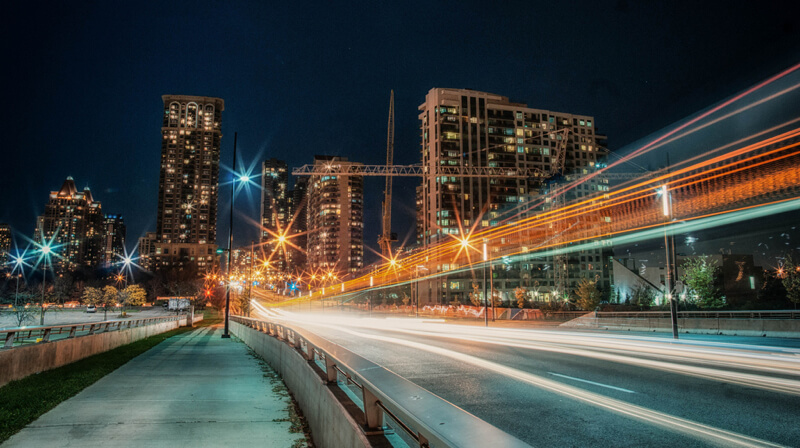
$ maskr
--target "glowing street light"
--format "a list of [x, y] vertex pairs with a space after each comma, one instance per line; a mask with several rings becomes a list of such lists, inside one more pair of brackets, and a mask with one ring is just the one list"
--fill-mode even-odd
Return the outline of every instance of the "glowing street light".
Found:
[[16, 273], [16, 287], [14, 305], [17, 308], [18, 304], [19, 281], [23, 274], [24, 260], [22, 256], [16, 255], [18, 256], [12, 256], [13, 264], [12, 272], [7, 275], [11, 276], [15, 272], [18, 270], [20, 271]]
[[670, 202], [668, 190], [668, 186], [665, 184], [660, 187], [659, 192], [661, 196], [662, 200], [662, 212], [665, 217], [670, 217]]
[[52, 251], [51, 242], [45, 242], [39, 246], [39, 250], [41, 253], [41, 258], [43, 261], [43, 270], [42, 293], [42, 297], [41, 301], [42, 305], [42, 311], [40, 315], [40, 325], [44, 325], [45, 296], [46, 286], [47, 263], [50, 257]]

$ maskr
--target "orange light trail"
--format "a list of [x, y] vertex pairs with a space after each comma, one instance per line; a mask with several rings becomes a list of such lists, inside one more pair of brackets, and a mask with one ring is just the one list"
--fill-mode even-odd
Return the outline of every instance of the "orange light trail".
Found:
[[[800, 194], [800, 151], [795, 150], [800, 144], [800, 128], [798, 128], [686, 166], [667, 174], [647, 179], [568, 204], [557, 209], [544, 211], [516, 222], [478, 231], [472, 228], [470, 233], [405, 257], [386, 264], [375, 272], [345, 282], [347, 292], [352, 293], [368, 288], [371, 276], [377, 288], [400, 284], [411, 279], [417, 264], [432, 266], [445, 263], [455, 265], [458, 269], [475, 266], [481, 262], [471, 260], [468, 248], [476, 250], [472, 243], [484, 238], [488, 240], [493, 252], [492, 258], [530, 253], [533, 245], [536, 251], [633, 232], [665, 225], [654, 190], [655, 185], [666, 184], [673, 199], [673, 215], [675, 219], [687, 221], [795, 198]], [[549, 227], [559, 222], [570, 224], [569, 229], [554, 242], [548, 242]], [[601, 222], [600, 216], [609, 216], [611, 222]], [[708, 153], [693, 159], [708, 157]], [[746, 203], [757, 201], [753, 206]]]

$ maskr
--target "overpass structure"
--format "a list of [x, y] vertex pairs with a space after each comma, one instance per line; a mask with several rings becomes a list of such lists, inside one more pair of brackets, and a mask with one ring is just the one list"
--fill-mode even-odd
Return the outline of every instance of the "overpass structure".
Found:
[[[325, 296], [335, 297], [376, 286], [389, 286], [454, 275], [478, 280], [483, 269], [494, 260], [502, 259], [505, 263], [522, 261], [625, 241], [634, 241], [638, 234], [652, 236], [658, 232], [673, 232], [677, 229], [717, 225], [737, 219], [751, 219], [761, 209], [795, 210], [800, 207], [800, 127], [731, 150], [703, 155], [674, 166], [667, 172], [650, 173], [639, 179], [632, 179], [606, 191], [600, 191], [551, 209], [543, 209], [524, 218], [512, 219], [493, 227], [467, 228], [459, 235], [452, 235], [449, 241], [384, 262], [359, 276], [327, 288]], [[599, 171], [562, 183], [553, 194], [560, 194], [580, 186], [589, 179], [607, 174]], [[544, 196], [539, 204], [520, 204], [519, 211], [535, 209], [549, 200]], [[662, 194], [669, 195], [669, 217], [665, 217]], [[488, 246], [487, 257], [482, 256], [482, 245]], [[321, 297], [323, 292], [317, 289], [312, 296]], [[425, 266], [425, 273], [418, 272], [417, 266]], [[531, 272], [530, 281], [538, 280]]]

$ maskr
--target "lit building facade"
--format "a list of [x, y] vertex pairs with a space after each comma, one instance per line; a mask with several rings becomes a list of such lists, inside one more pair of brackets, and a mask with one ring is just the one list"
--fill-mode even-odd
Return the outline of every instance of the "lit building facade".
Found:
[[291, 226], [289, 229], [290, 240], [292, 244], [287, 247], [288, 263], [289, 271], [296, 273], [305, 271], [307, 259], [305, 250], [307, 245], [307, 225], [308, 215], [307, 211], [308, 177], [296, 177], [294, 187], [290, 192], [290, 197], [289, 210]]
[[163, 107], [161, 156], [156, 237], [150, 244], [151, 252], [141, 254], [149, 269], [193, 263], [202, 268], [214, 264], [216, 260], [216, 224], [218, 201], [219, 167], [221, 140], [221, 118], [225, 103], [221, 98], [177, 95], [163, 95]]
[[[471, 167], [520, 168], [536, 171], [539, 175], [525, 178], [513, 177], [492, 177], [474, 178], [454, 176], [426, 177], [417, 191], [417, 242], [423, 248], [464, 236], [472, 228], [479, 231], [501, 224], [507, 219], [518, 220], [531, 216], [550, 204], [541, 205], [549, 178], [592, 171], [608, 152], [599, 143], [605, 138], [597, 134], [594, 117], [531, 108], [524, 104], [511, 102], [507, 97], [473, 90], [433, 88], [427, 93], [425, 102], [419, 106], [422, 164], [433, 173], [440, 167]], [[545, 292], [557, 288], [555, 277], [544, 282], [553, 284], [546, 287], [533, 278], [533, 272], [552, 266], [555, 260], [550, 259], [506, 265], [491, 274], [492, 286], [507, 296], [516, 286], [531, 287], [535, 284]], [[420, 290], [420, 303], [448, 303], [456, 299], [465, 304], [475, 278], [460, 278], [455, 274], [447, 281], [432, 281]], [[496, 244], [489, 247], [490, 258], [499, 259], [504, 253], [520, 250]], [[432, 273], [459, 269], [455, 264], [438, 263], [427, 267]], [[592, 276], [604, 269], [591, 269]], [[605, 285], [609, 282], [609, 274], [604, 274]]]
[[105, 214], [103, 222], [104, 233], [103, 238], [103, 256], [104, 266], [109, 267], [120, 262], [125, 255], [125, 250], [126, 228], [124, 219], [121, 215], [109, 214]]
[[4, 263], [6, 262], [11, 249], [12, 239], [12, 234], [10, 225], [4, 223], [0, 223], [0, 262]]
[[81, 266], [96, 267], [103, 261], [103, 216], [100, 202], [95, 201], [88, 186], [79, 193], [72, 177], [67, 177], [60, 190], [51, 192], [43, 214], [38, 217], [34, 238], [37, 243], [49, 242], [53, 248], [55, 255], [52, 259], [53, 269], [57, 272], [71, 271]]
[[290, 206], [291, 198], [288, 189], [288, 168], [285, 161], [272, 158], [262, 161], [261, 192], [261, 237], [262, 249], [270, 260], [270, 264], [273, 270], [284, 272], [287, 268], [287, 257], [285, 251], [279, 248], [275, 241], [277, 235], [285, 234], [291, 218]]
[[[308, 182], [307, 199], [307, 229], [307, 268], [315, 271], [326, 272], [334, 272], [339, 278], [348, 273], [356, 272], [363, 267], [363, 176], [324, 175], [311, 177]], [[342, 157], [328, 156], [315, 156], [314, 164], [337, 168], [343, 165], [361, 165]]]

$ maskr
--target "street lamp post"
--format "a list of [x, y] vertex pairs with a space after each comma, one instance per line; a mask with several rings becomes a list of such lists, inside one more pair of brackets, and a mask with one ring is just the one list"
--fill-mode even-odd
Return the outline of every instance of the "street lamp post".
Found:
[[672, 277], [673, 271], [671, 262], [670, 247], [670, 240], [668, 232], [668, 225], [671, 220], [672, 214], [672, 205], [670, 200], [668, 187], [666, 184], [661, 186], [660, 191], [662, 199], [662, 212], [665, 218], [664, 233], [665, 254], [666, 258], [665, 261], [666, 271], [665, 280], [666, 296], [669, 301], [672, 331], [674, 340], [679, 338], [677, 317], [677, 299], [672, 292]]
[[234, 172], [232, 176], [233, 179], [231, 189], [231, 201], [229, 217], [228, 259], [227, 268], [228, 283], [226, 290], [226, 299], [225, 312], [224, 331], [221, 337], [224, 338], [230, 338], [229, 329], [230, 299], [231, 281], [230, 277], [231, 271], [232, 255], [233, 233], [233, 217], [235, 193], [235, 189], [236, 175], [235, 171], [236, 167], [236, 153], [238, 132], [234, 132], [233, 160], [233, 166]]
[[484, 263], [483, 270], [483, 290], [484, 308], [485, 326], [488, 327], [488, 305], [486, 287], [486, 264], [488, 260], [488, 253], [487, 244], [484, 240], [483, 247], [483, 259]]
[[18, 305], [18, 299], [19, 285], [19, 281], [22, 274], [18, 272], [16, 280], [15, 299], [15, 307], [19, 306]]
[[414, 284], [414, 288], [413, 292], [415, 296], [416, 317], [419, 317], [418, 310], [419, 312], [419, 301], [420, 297], [419, 286], [419, 270], [421, 269], [427, 271], [429, 270], [425, 266], [417, 265], [414, 271], [414, 277], [415, 279]]
[[15, 308], [18, 307], [18, 303], [19, 281], [22, 274], [23, 264], [23, 260], [21, 256], [17, 256], [14, 259], [15, 268], [12, 271], [13, 274], [18, 269], [21, 271], [17, 273], [15, 296], [14, 304]]
[[43, 266], [43, 275], [42, 292], [42, 296], [40, 318], [40, 325], [44, 325], [45, 303], [46, 280], [47, 266], [47, 262], [51, 249], [48, 244], [44, 244], [41, 249], [43, 256], [44, 263]]
[[250, 258], [250, 262], [248, 268], [248, 297], [247, 316], [250, 317], [250, 308], [252, 300], [253, 276], [253, 269], [254, 247], [254, 241], [252, 241], [251, 244]]

